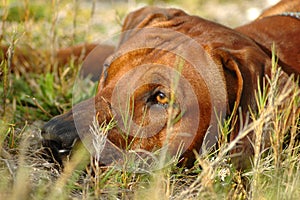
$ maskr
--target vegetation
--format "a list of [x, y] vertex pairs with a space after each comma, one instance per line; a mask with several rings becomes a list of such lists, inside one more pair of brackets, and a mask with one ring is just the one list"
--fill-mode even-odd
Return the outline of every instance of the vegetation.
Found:
[[[175, 162], [163, 168], [151, 171], [137, 172], [127, 169], [131, 164], [129, 159], [122, 167], [116, 166], [103, 167], [80, 145], [72, 152], [72, 156], [65, 159], [63, 170], [54, 163], [50, 162], [41, 144], [41, 126], [53, 116], [64, 112], [72, 107], [72, 89], [79, 68], [71, 62], [63, 68], [57, 68], [50, 56], [45, 52], [53, 52], [60, 47], [64, 47], [80, 43], [84, 41], [90, 42], [101, 38], [103, 42], [107, 36], [120, 29], [120, 23], [126, 12], [127, 4], [121, 2], [108, 6], [109, 3], [100, 4], [96, 13], [95, 1], [88, 1], [84, 3], [77, 1], [48, 1], [42, 2], [37, 0], [27, 1], [3, 0], [0, 8], [2, 21], [1, 28], [0, 44], [9, 46], [6, 59], [2, 55], [0, 66], [0, 92], [1, 96], [0, 113], [0, 199], [143, 199], [300, 199], [300, 158], [299, 149], [300, 117], [299, 113], [300, 97], [300, 89], [293, 86], [291, 78], [282, 83], [279, 78], [281, 73], [277, 66], [275, 56], [273, 60], [273, 75], [265, 80], [265, 89], [258, 91], [257, 96], [258, 113], [251, 112], [252, 122], [244, 126], [239, 137], [244, 137], [249, 131], [254, 131], [256, 135], [254, 160], [250, 169], [242, 172], [235, 169], [228, 154], [238, 139], [228, 143], [226, 139], [231, 130], [230, 126], [232, 119], [228, 119], [220, 128], [220, 138], [218, 151], [198, 155], [196, 165], [190, 169], [178, 167]], [[33, 62], [13, 66], [12, 61], [16, 48], [26, 49], [33, 58]], [[269, 138], [270, 147], [262, 151], [262, 137]], [[175, 3], [172, 1], [149, 1], [146, 3]], [[203, 2], [204, 1], [189, 0], [189, 5]], [[41, 54], [35, 55], [33, 50], [38, 50]], [[10, 71], [12, 67], [17, 67], [12, 74]], [[86, 94], [92, 94], [92, 90], [87, 90]], [[26, 71], [29, 63], [31, 70]], [[280, 90], [278, 85], [284, 85]], [[182, 6], [179, 1], [174, 2]], [[86, 84], [91, 85], [87, 80]]]

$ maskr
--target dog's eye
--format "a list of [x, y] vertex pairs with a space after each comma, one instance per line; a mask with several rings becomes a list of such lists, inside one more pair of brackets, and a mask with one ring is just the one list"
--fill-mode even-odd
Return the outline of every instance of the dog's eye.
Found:
[[164, 93], [160, 92], [157, 93], [155, 98], [156, 98], [157, 103], [163, 104], [164, 105], [169, 103], [169, 99]]

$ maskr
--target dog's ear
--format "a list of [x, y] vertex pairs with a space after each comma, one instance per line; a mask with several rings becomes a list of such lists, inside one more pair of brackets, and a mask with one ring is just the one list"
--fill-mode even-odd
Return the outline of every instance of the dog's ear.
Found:
[[[230, 138], [232, 140], [239, 134], [240, 124], [240, 120], [245, 121], [250, 107], [255, 112], [257, 109], [256, 96], [255, 92], [257, 91], [258, 87], [262, 87], [263, 79], [266, 74], [270, 76], [271, 62], [269, 57], [257, 48], [251, 47], [246, 47], [239, 50], [230, 50], [222, 48], [217, 49], [213, 54], [215, 58], [223, 68], [225, 77], [228, 96], [229, 114], [239, 118], [234, 125]], [[252, 144], [254, 135], [251, 133], [241, 140], [239, 145], [230, 153], [235, 154], [239, 154], [243, 156], [234, 157], [233, 161], [238, 169], [245, 169], [250, 166], [250, 163], [245, 160], [251, 161], [246, 157], [250, 158], [253, 154], [253, 149]], [[238, 113], [238, 109], [241, 109], [242, 113]]]
[[219, 48], [213, 51], [213, 57], [217, 58], [217, 62], [223, 67], [226, 84], [228, 95], [228, 104], [230, 113], [228, 114], [236, 113], [239, 106], [245, 114], [250, 107], [254, 109], [256, 108], [255, 92], [256, 92], [259, 86], [258, 84], [262, 84], [265, 74], [270, 75], [271, 67], [271, 60], [265, 53], [261, 51], [257, 48], [251, 47], [246, 47], [239, 50], [230, 50], [223, 48]]
[[147, 27], [156, 27], [161, 23], [165, 23], [173, 19], [174, 17], [186, 15], [187, 14], [183, 11], [178, 9], [167, 9], [155, 7], [151, 7], [147, 6], [149, 7], [144, 7], [131, 13], [127, 15], [123, 24], [122, 30], [122, 34], [120, 40], [119, 46], [135, 34], [141, 29]]

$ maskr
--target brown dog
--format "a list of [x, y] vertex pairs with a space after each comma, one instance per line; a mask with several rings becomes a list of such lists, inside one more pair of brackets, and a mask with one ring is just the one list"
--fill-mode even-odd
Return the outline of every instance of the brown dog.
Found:
[[[217, 122], [216, 115], [224, 114], [229, 115], [237, 112], [236, 105], [241, 108], [245, 117], [249, 106], [255, 110], [255, 92], [265, 75], [270, 75], [270, 45], [274, 40], [278, 47], [280, 62], [289, 73], [293, 72], [299, 74], [299, 41], [290, 42], [291, 38], [300, 35], [300, 20], [289, 17], [278, 16], [279, 22], [271, 22], [289, 24], [286, 35], [277, 28], [273, 27], [275, 32], [271, 36], [263, 29], [260, 23], [270, 26], [269, 21], [272, 17], [262, 19], [234, 30], [198, 17], [189, 15], [179, 9], [164, 9], [152, 7], [145, 7], [128, 15], [125, 21], [119, 46], [115, 53], [106, 60], [99, 84], [98, 91], [95, 97], [77, 105], [68, 113], [55, 117], [44, 126], [43, 135], [45, 144], [51, 147], [55, 154], [59, 156], [59, 150], [71, 148], [74, 140], [79, 137], [86, 142], [88, 148], [93, 148], [90, 129], [95, 116], [99, 124], [107, 123], [112, 120], [116, 121], [116, 125], [107, 134], [108, 141], [101, 160], [104, 164], [108, 164], [115, 159], [120, 159], [120, 150], [125, 149], [142, 149], [148, 151], [154, 151], [167, 146], [169, 155], [175, 155], [180, 146], [187, 165], [191, 165], [194, 160], [194, 151], [202, 151], [213, 146], [217, 140]], [[245, 140], [241, 148], [246, 156], [252, 153], [251, 143]], [[288, 44], [291, 52], [280, 43]], [[290, 52], [294, 58], [286, 57]]]

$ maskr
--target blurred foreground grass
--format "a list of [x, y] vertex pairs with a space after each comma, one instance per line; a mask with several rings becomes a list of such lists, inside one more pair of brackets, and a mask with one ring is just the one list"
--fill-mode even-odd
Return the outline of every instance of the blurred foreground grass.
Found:
[[[51, 69], [51, 56], [46, 55], [35, 65], [29, 66], [34, 69], [28, 74], [23, 70], [26, 66], [18, 65], [18, 73], [9, 74], [9, 59], [1, 62], [1, 84], [0, 91], [2, 95], [0, 110], [1, 114], [0, 127], [0, 199], [92, 199], [96, 198], [107, 199], [229, 199], [300, 199], [299, 143], [294, 139], [299, 132], [299, 115], [294, 113], [291, 127], [286, 127], [283, 122], [299, 105], [299, 90], [278, 91], [267, 94], [260, 94], [258, 100], [261, 112], [254, 121], [260, 126], [270, 126], [273, 142], [269, 151], [262, 155], [258, 154], [252, 169], [246, 172], [239, 172], [230, 164], [230, 160], [224, 152], [228, 144], [222, 136], [220, 142], [220, 150], [210, 155], [201, 155], [193, 169], [182, 169], [173, 164], [161, 170], [138, 173], [126, 170], [126, 166], [133, 163], [125, 163], [124, 168], [110, 167], [106, 169], [101, 167], [91, 159], [85, 150], [80, 147], [74, 152], [72, 158], [66, 159], [64, 171], [46, 159], [41, 144], [40, 128], [50, 117], [64, 112], [72, 107], [72, 88], [79, 68], [71, 62], [64, 68], [58, 69]], [[149, 4], [180, 7], [192, 13], [232, 26], [243, 24], [248, 20], [246, 11], [250, 7], [254, 9], [266, 7], [266, 1], [218, 0], [213, 0], [209, 2], [201, 0], [173, 1], [81, 1], [75, 0], [49, 1], [27, 0], [21, 1], [3, 0], [0, 8], [1, 14], [1, 45], [10, 45], [16, 47], [26, 47], [29, 54], [37, 49], [43, 56], [43, 50], [53, 51], [61, 47], [65, 47], [83, 42], [104, 41], [121, 29], [121, 23], [125, 15], [130, 11], [145, 4]], [[290, 93], [294, 95], [285, 110], [275, 106], [266, 105], [266, 99], [278, 99], [282, 93]], [[221, 128], [223, 137], [231, 130], [225, 125]], [[274, 114], [272, 118], [265, 118], [264, 112], [270, 112]], [[287, 131], [291, 140], [281, 139]], [[93, 90], [88, 88], [84, 93], [91, 94]], [[269, 80], [276, 85], [276, 79]], [[248, 128], [258, 128], [250, 124]], [[32, 55], [34, 59], [40, 56]], [[261, 129], [256, 132], [262, 134]]]

